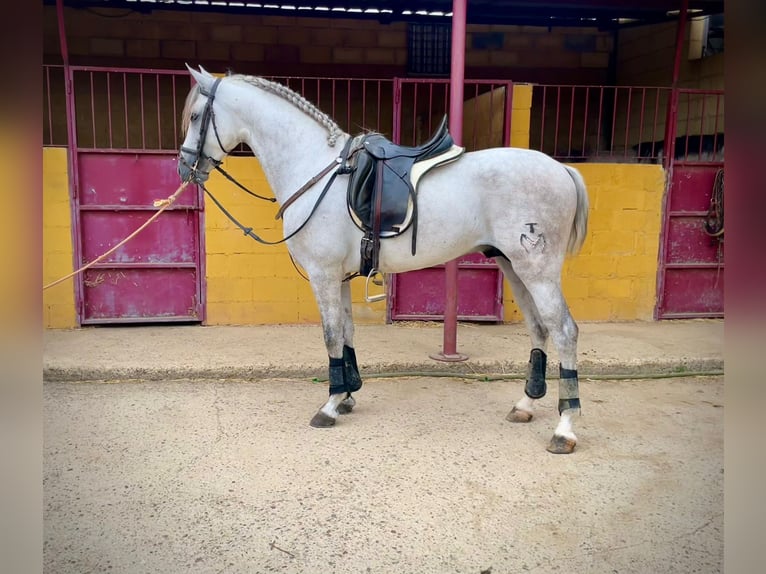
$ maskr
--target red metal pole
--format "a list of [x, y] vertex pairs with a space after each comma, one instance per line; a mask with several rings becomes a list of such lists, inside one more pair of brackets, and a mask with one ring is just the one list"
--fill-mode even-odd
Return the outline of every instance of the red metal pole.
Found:
[[663, 225], [660, 236], [660, 251], [659, 258], [660, 264], [657, 271], [658, 278], [657, 287], [657, 301], [654, 312], [654, 318], [658, 319], [663, 314], [665, 306], [664, 294], [665, 272], [664, 263], [668, 248], [668, 235], [667, 230], [669, 223], [669, 217], [668, 213], [669, 207], [669, 188], [672, 184], [673, 172], [673, 160], [675, 152], [676, 124], [678, 109], [678, 82], [682, 57], [687, 19], [688, 5], [688, 0], [681, 0], [676, 39], [676, 48], [670, 95], [666, 117], [663, 165], [666, 171], [666, 180], [668, 189], [664, 195], [662, 208], [663, 216]]
[[63, 62], [65, 69], [65, 76], [68, 77], [68, 69], [69, 61], [64, 20], [63, 1], [61, 0], [56, 0], [56, 5], [58, 28], [59, 32], [60, 48]]
[[676, 39], [676, 47], [669, 105], [666, 119], [664, 161], [664, 166], [667, 171], [671, 168], [675, 150], [676, 123], [678, 108], [678, 82], [683, 51], [685, 34], [687, 24], [688, 0], [681, 0]]
[[[467, 1], [468, 0], [453, 0], [451, 47], [450, 103], [449, 110], [449, 130], [456, 145], [462, 145], [463, 103]], [[460, 361], [468, 359], [467, 355], [457, 353], [457, 287], [458, 265], [457, 260], [452, 260], [446, 264], [445, 272], [446, 294], [443, 332], [444, 332], [442, 353], [429, 355], [434, 359], [444, 361]]]

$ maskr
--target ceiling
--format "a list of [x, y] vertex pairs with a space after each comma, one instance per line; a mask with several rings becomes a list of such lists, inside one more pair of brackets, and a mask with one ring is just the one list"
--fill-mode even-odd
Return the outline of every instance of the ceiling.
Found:
[[[159, 10], [203, 11], [236, 14], [241, 14], [372, 19], [383, 22], [448, 21], [451, 15], [453, 0], [268, 0], [264, 2], [254, 2], [250, 0], [63, 0], [64, 6], [93, 10], [101, 8], [127, 9], [144, 13]], [[615, 0], [467, 0], [467, 23], [486, 24], [554, 26], [596, 26], [602, 28], [648, 24], [677, 19], [681, 0], [641, 0], [637, 1]], [[723, 13], [724, 0], [688, 0], [690, 15], [697, 16]], [[44, 0], [45, 4], [56, 4], [56, 0]]]

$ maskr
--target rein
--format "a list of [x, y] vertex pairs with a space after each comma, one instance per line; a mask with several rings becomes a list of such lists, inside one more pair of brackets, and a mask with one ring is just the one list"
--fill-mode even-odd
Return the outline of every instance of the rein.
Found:
[[[205, 192], [214, 202], [227, 217], [231, 221], [246, 235], [260, 243], [267, 245], [276, 245], [285, 242], [302, 230], [314, 214], [338, 174], [338, 169], [332, 175], [323, 189], [309, 214], [301, 225], [288, 235], [277, 241], [268, 241], [263, 239], [253, 232], [252, 227], [245, 227], [227, 210], [224, 207], [202, 183], [199, 184]], [[285, 209], [289, 205], [314, 185], [340, 163], [340, 158], [336, 158], [318, 174], [312, 178], [290, 197], [280, 209], [275, 219], [279, 219], [282, 215]]]

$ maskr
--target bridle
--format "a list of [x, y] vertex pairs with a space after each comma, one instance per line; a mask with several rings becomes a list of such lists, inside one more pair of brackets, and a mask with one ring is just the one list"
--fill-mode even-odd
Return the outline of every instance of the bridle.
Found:
[[251, 191], [239, 183], [221, 167], [223, 162], [215, 159], [203, 152], [204, 145], [209, 127], [212, 125], [215, 136], [220, 149], [227, 155], [232, 151], [225, 148], [222, 143], [218, 132], [213, 105], [216, 91], [222, 79], [217, 77], [208, 93], [200, 84], [198, 92], [208, 98], [202, 113], [198, 143], [195, 149], [182, 146], [179, 151], [191, 154], [195, 158], [192, 166], [187, 162], [182, 153], [179, 153], [179, 162], [190, 170], [190, 180], [199, 185], [209, 194], [204, 185], [204, 180], [199, 174], [207, 175], [207, 171], [202, 173], [199, 167], [200, 160], [207, 160], [213, 167], [233, 183], [252, 196], [270, 202], [276, 202], [275, 198], [261, 196]]
[[[250, 227], [246, 227], [234, 218], [212, 194], [204, 185], [205, 179], [200, 174], [208, 175], [199, 169], [200, 160], [207, 160], [218, 171], [237, 186], [251, 195], [260, 199], [276, 203], [276, 197], [263, 197], [249, 190], [238, 182], [221, 167], [222, 161], [216, 160], [203, 152], [204, 145], [209, 128], [211, 124], [220, 149], [227, 155], [233, 150], [226, 150], [221, 141], [216, 125], [213, 104], [218, 86], [222, 79], [217, 77], [208, 93], [200, 84], [199, 90], [201, 94], [207, 97], [207, 101], [203, 110], [201, 119], [199, 140], [195, 149], [182, 146], [179, 151], [192, 154], [195, 159], [192, 165], [183, 157], [183, 153], [179, 153], [179, 162], [190, 169], [190, 180], [199, 185], [229, 219], [248, 236], [262, 244], [273, 245], [282, 243], [291, 238], [304, 228], [317, 209], [339, 172], [338, 168], [342, 161], [341, 157], [336, 158], [320, 172], [313, 177], [291, 196], [287, 200], [277, 213], [275, 219], [281, 218], [286, 208], [328, 174], [335, 170], [326, 184], [305, 221], [291, 233], [278, 241], [266, 241], [255, 234]], [[342, 155], [348, 153], [349, 139]]]
[[191, 170], [192, 177], [190, 178], [196, 183], [202, 183], [202, 179], [199, 176], [199, 164], [201, 160], [206, 160], [212, 164], [215, 169], [219, 168], [222, 162], [215, 159], [203, 152], [205, 142], [210, 125], [212, 125], [216, 139], [221, 150], [227, 155], [232, 150], [226, 150], [222, 144], [217, 128], [213, 103], [215, 98], [215, 94], [222, 78], [217, 78], [208, 93], [201, 85], [199, 88], [200, 93], [208, 98], [201, 116], [200, 131], [197, 147], [194, 149], [182, 146], [179, 151], [191, 154], [195, 158], [192, 166], [184, 158], [182, 154], [179, 154], [179, 161]]

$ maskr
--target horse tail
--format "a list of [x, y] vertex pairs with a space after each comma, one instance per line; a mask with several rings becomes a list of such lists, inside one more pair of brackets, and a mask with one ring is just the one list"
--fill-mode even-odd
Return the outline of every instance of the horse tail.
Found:
[[567, 165], [564, 166], [575, 183], [577, 201], [575, 215], [570, 234], [567, 247], [567, 252], [574, 255], [579, 252], [584, 242], [587, 233], [587, 229], [589, 209], [589, 200], [584, 180], [578, 170]]

